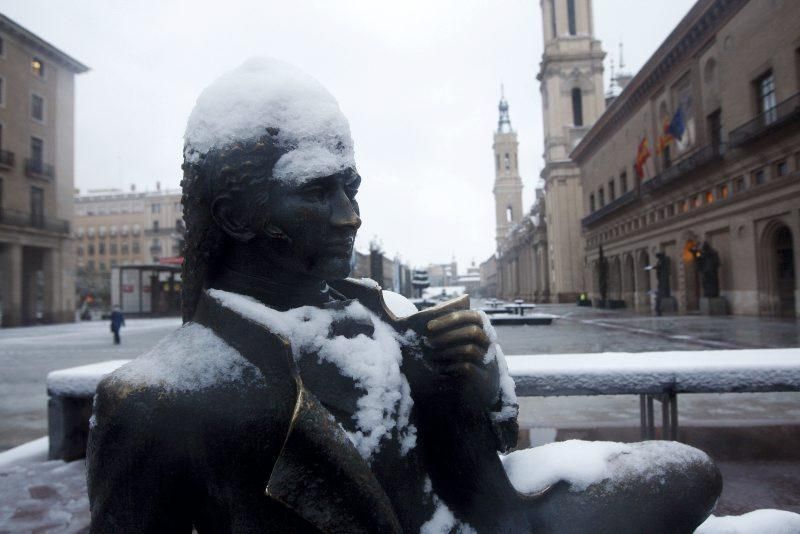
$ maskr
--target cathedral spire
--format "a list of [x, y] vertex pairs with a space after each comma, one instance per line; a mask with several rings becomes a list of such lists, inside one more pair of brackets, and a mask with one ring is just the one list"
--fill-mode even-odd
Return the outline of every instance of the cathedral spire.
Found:
[[509, 106], [504, 95], [504, 87], [501, 83], [501, 98], [498, 106], [499, 112], [498, 128], [497, 133], [509, 133], [512, 131], [509, 113]]

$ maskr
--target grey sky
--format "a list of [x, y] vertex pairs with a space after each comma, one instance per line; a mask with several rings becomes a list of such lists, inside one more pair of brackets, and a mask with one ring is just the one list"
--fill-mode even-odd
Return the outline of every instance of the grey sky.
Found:
[[[246, 1], [0, 0], [0, 11], [92, 68], [78, 79], [76, 105], [76, 186], [83, 190], [101, 188], [154, 188], [157, 181], [166, 187], [179, 187], [183, 129], [198, 92], [220, 74], [254, 55], [268, 55], [293, 63], [315, 76], [336, 96], [351, 125], [359, 169], [364, 179], [359, 195], [364, 222], [356, 245], [363, 251], [373, 236], [378, 236], [387, 252], [415, 264], [447, 261], [454, 255], [460, 264], [486, 259], [494, 250], [494, 229], [492, 133], [496, 125], [500, 82], [504, 82], [512, 121], [520, 141], [520, 166], [525, 186], [525, 207], [529, 207], [542, 165], [542, 130], [538, 84], [535, 78], [542, 51], [540, 6], [537, 0], [342, 1], [338, 0]], [[694, 3], [690, 0], [594, 0], [596, 35], [616, 63], [618, 41], [624, 41], [627, 70], [638, 69]]]

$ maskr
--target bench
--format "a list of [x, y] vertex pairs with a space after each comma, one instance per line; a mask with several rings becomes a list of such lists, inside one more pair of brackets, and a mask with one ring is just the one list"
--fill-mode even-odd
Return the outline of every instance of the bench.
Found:
[[582, 396], [632, 394], [640, 396], [640, 424], [642, 439], [655, 439], [654, 400], [662, 403], [662, 437], [677, 440], [678, 424], [677, 395], [681, 393], [784, 392], [800, 391], [800, 348], [786, 349], [762, 349], [626, 353], [609, 353], [507, 356], [509, 371], [515, 381], [517, 396]]
[[[631, 353], [609, 353], [507, 356], [509, 372], [514, 379], [518, 396], [578, 396], [632, 394], [640, 395], [641, 439], [655, 439], [654, 401], [660, 401], [662, 410], [662, 437], [677, 440], [678, 423], [677, 394], [685, 393], [776, 392], [800, 391], [800, 348], [787, 349], [766, 349]], [[51, 372], [47, 377], [48, 400], [48, 431], [50, 439], [49, 458], [69, 461], [84, 457], [94, 392], [101, 378], [128, 361], [115, 360]]]

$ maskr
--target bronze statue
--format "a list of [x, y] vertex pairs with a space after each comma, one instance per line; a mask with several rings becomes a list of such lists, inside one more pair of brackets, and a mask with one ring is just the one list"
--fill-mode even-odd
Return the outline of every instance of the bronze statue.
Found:
[[[361, 223], [356, 196], [361, 180], [353, 162], [349, 128], [331, 96], [305, 73], [271, 59], [247, 63], [202, 94], [187, 128], [183, 186], [186, 245], [183, 278], [184, 326], [149, 352], [103, 380], [98, 388], [87, 454], [93, 532], [400, 532], [419, 532], [438, 516], [452, 514], [451, 530], [470, 527], [480, 532], [654, 532], [689, 532], [707, 516], [720, 490], [719, 474], [709, 461], [666, 473], [660, 481], [622, 486], [610, 492], [574, 492], [561, 482], [536, 495], [522, 495], [511, 485], [498, 455], [517, 444], [516, 404], [500, 351], [491, 341], [482, 315], [469, 309], [467, 296], [419, 313], [401, 314], [389, 308], [379, 286], [347, 278], [355, 235]], [[262, 111], [252, 99], [264, 99], [271, 108]]]
[[719, 277], [720, 258], [716, 250], [711, 246], [709, 242], [704, 241], [700, 249], [694, 251], [698, 269], [701, 275], [701, 280], [703, 292], [703, 296], [707, 298], [715, 298], [720, 296]]

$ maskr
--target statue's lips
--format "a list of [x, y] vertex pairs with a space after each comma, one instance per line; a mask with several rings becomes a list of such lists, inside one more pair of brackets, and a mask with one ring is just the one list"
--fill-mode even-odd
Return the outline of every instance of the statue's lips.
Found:
[[329, 241], [324, 247], [326, 251], [331, 252], [337, 254], [347, 255], [349, 256], [352, 252], [354, 242], [354, 238], [348, 238], [343, 240]]

